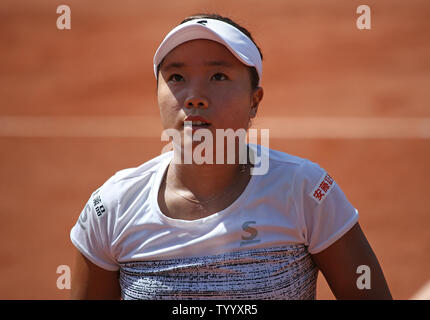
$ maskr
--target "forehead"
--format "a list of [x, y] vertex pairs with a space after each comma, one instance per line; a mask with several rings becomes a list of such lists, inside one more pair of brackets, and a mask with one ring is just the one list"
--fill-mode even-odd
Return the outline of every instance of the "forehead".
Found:
[[193, 64], [191, 65], [203, 64], [216, 61], [220, 62], [224, 62], [229, 65], [239, 67], [247, 67], [242, 63], [223, 45], [215, 41], [204, 39], [198, 39], [185, 42], [175, 48], [167, 54], [163, 61], [161, 66], [162, 68], [172, 63], [180, 62], [186, 64]]

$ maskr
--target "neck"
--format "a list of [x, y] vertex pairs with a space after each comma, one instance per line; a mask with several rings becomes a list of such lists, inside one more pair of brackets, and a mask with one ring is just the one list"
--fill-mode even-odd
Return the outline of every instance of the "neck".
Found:
[[231, 187], [239, 185], [245, 180], [249, 180], [250, 174], [249, 166], [240, 163], [228, 164], [225, 160], [223, 164], [216, 163], [210, 164], [205, 163], [201, 164], [197, 164], [193, 161], [191, 164], [177, 163], [173, 160], [169, 166], [166, 177], [166, 179], [171, 186], [179, 190], [190, 191], [197, 199], [207, 199], [226, 190]]
[[245, 157], [249, 156], [247, 145], [245, 149], [239, 148], [239, 144], [236, 144], [234, 150], [236, 160], [234, 164], [228, 164], [228, 151], [226, 145], [224, 145], [224, 161], [217, 164], [216, 149], [213, 155], [213, 164], [197, 164], [194, 160], [189, 164], [184, 164], [181, 160], [184, 156], [184, 147], [173, 148], [173, 158], [167, 171], [166, 182], [171, 187], [175, 189], [192, 195], [196, 198], [202, 200], [210, 198], [225, 191], [230, 192], [236, 188], [248, 183], [250, 176], [250, 171], [249, 166], [241, 163], [239, 154], [245, 152]]

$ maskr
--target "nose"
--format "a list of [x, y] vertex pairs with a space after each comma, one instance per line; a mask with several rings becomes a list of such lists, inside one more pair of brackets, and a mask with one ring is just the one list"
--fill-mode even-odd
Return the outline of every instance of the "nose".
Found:
[[200, 108], [204, 109], [208, 108], [208, 100], [202, 97], [188, 97], [184, 102], [185, 107], [188, 108]]

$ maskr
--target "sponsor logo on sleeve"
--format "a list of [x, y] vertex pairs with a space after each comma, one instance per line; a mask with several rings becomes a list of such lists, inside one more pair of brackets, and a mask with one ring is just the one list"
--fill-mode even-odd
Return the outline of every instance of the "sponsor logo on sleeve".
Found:
[[310, 194], [310, 195], [318, 204], [322, 202], [327, 196], [334, 187], [335, 186], [335, 182], [333, 178], [328, 174], [326, 173], [320, 180], [313, 189]]
[[93, 202], [94, 209], [98, 217], [100, 217], [106, 210], [102, 202], [102, 200], [100, 194], [100, 189], [99, 189], [93, 193], [92, 200], [92, 204]]

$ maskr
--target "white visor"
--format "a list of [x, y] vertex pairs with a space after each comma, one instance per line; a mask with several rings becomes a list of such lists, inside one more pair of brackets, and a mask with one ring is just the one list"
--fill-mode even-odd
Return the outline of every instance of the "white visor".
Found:
[[244, 64], [248, 66], [255, 67], [259, 76], [259, 84], [261, 83], [262, 75], [262, 61], [259, 51], [254, 43], [242, 32], [228, 23], [218, 20], [201, 18], [203, 19], [195, 19], [179, 25], [170, 31], [164, 39], [155, 53], [153, 61], [154, 65], [154, 72], [156, 79], [158, 75], [157, 70], [158, 66], [169, 52], [179, 45], [190, 40], [201, 39], [206, 39], [215, 41], [220, 43], [230, 50], [232, 54]]

